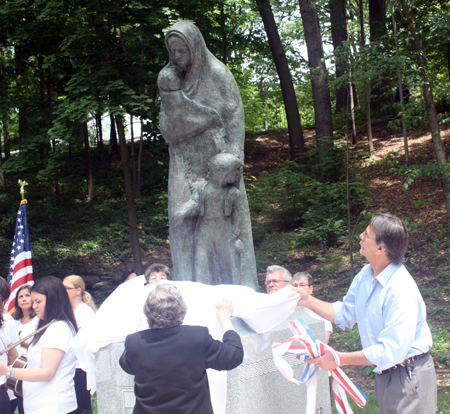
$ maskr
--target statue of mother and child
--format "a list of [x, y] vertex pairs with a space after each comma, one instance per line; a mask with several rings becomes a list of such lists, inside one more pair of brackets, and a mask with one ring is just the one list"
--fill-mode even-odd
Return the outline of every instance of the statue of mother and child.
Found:
[[178, 280], [193, 281], [209, 284], [237, 284], [257, 288], [256, 269], [248, 203], [242, 174], [243, 168], [245, 129], [244, 111], [239, 91], [232, 73], [207, 48], [201, 32], [193, 23], [181, 21], [172, 26], [164, 37], [171, 61], [160, 71], [158, 79], [161, 99], [160, 128], [161, 134], [169, 144], [170, 161], [169, 176], [169, 209], [170, 243], [174, 271]]

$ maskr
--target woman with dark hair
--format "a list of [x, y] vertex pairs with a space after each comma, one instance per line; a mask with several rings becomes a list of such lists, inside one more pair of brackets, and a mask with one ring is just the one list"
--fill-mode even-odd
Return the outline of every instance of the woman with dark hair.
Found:
[[136, 277], [137, 277], [136, 271], [133, 269], [127, 269], [122, 273], [121, 278], [121, 284]]
[[144, 306], [144, 312], [150, 328], [127, 336], [124, 351], [119, 362], [124, 371], [135, 376], [135, 387], [136, 403], [132, 414], [213, 414], [209, 386], [206, 369], [229, 370], [236, 368], [243, 361], [243, 349], [239, 335], [235, 332], [230, 320], [233, 309], [231, 302], [223, 300], [218, 304], [216, 315], [224, 331], [223, 342], [214, 340], [206, 327], [182, 325], [187, 309], [186, 303], [176, 286], [169, 283], [160, 282], [152, 289]]
[[72, 413], [77, 407], [74, 385], [75, 364], [76, 360], [75, 355], [71, 348], [73, 338], [77, 331], [77, 326], [67, 292], [60, 280], [53, 276], [49, 276], [37, 281], [31, 288], [31, 297], [33, 301], [33, 307], [39, 320], [38, 329], [51, 322], [50, 325], [34, 336], [28, 349], [28, 369], [15, 369], [0, 362], [0, 375], [7, 375], [23, 381], [24, 410], [28, 414], [65, 414]]
[[[15, 310], [12, 316], [16, 321], [17, 331], [20, 339], [35, 331], [37, 327], [39, 320], [36, 316], [36, 314], [32, 306], [33, 305], [31, 297], [31, 286], [26, 284], [20, 287], [17, 291], [15, 301]], [[21, 344], [21, 354], [26, 356], [30, 341], [26, 341]]]

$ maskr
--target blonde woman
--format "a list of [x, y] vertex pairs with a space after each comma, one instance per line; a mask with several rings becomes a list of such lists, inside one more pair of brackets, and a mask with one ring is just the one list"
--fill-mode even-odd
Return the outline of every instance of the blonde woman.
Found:
[[[86, 325], [93, 316], [97, 309], [90, 294], [85, 291], [85, 284], [83, 279], [79, 276], [75, 275], [64, 277], [63, 284], [67, 291], [69, 298], [76, 320], [79, 329]], [[74, 413], [83, 414], [91, 414], [91, 406], [90, 395], [86, 385], [86, 374], [81, 368], [77, 360], [75, 379], [75, 388], [78, 407]]]

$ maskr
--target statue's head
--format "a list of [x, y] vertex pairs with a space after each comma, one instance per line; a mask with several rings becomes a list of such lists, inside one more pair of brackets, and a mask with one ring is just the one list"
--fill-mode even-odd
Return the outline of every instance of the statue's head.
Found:
[[238, 158], [233, 155], [229, 153], [221, 153], [213, 157], [210, 163], [209, 168], [207, 179], [214, 184], [225, 187], [229, 185], [237, 184], [240, 178], [242, 172], [243, 166], [242, 162]]
[[189, 47], [182, 37], [174, 33], [168, 35], [167, 42], [168, 50], [170, 55], [170, 59], [171, 63], [177, 67], [181, 71], [186, 71], [191, 63], [191, 59]]

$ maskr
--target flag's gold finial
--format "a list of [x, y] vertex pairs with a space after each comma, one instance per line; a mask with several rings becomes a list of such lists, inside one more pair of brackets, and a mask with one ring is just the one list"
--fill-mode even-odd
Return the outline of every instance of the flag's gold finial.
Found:
[[24, 187], [29, 184], [25, 181], [23, 181], [19, 179], [18, 182], [20, 187], [20, 191], [22, 198], [23, 200], [24, 198], [25, 192]]

